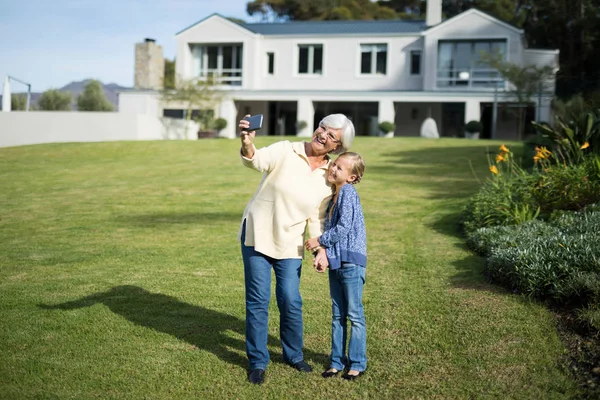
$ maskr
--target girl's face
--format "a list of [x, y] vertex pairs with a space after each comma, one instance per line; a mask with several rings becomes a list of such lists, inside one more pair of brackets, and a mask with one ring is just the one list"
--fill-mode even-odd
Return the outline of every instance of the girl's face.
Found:
[[346, 157], [338, 157], [331, 165], [329, 169], [328, 181], [333, 184], [338, 188], [342, 186], [347, 183], [351, 183], [356, 179], [356, 175], [352, 173], [353, 166], [351, 161]]

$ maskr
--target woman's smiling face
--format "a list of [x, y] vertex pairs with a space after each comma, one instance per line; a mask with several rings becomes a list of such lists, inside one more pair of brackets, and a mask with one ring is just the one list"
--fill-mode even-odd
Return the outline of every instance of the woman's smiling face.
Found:
[[318, 153], [328, 153], [338, 148], [341, 144], [341, 140], [342, 130], [338, 129], [329, 128], [321, 124], [319, 124], [318, 128], [314, 131], [312, 142], [313, 149]]

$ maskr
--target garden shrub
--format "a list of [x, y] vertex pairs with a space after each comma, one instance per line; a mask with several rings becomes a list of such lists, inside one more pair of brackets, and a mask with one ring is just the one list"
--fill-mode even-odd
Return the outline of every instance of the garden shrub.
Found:
[[596, 203], [600, 201], [600, 182], [595, 171], [596, 157], [586, 157], [581, 164], [566, 166], [559, 164], [552, 165], [546, 168], [544, 172], [538, 175], [539, 179], [534, 186], [531, 187], [531, 194], [534, 201], [540, 208], [542, 215], [549, 214], [555, 210], [579, 210], [590, 204]]
[[469, 237], [468, 242], [469, 247], [478, 253], [487, 256], [485, 270], [487, 276], [494, 282], [502, 284], [517, 292], [541, 299], [547, 299], [559, 304], [590, 305], [600, 304], [600, 245], [600, 212], [593, 210], [598, 210], [598, 204], [580, 212], [565, 212], [554, 215], [550, 222], [536, 220], [517, 226], [485, 228], [479, 230]]
[[519, 224], [536, 217], [537, 206], [531, 195], [530, 190], [537, 180], [537, 174], [524, 174], [510, 177], [501, 177], [486, 181], [475, 195], [471, 198], [462, 212], [460, 222], [465, 233], [469, 234], [480, 228], [499, 225], [510, 225]]

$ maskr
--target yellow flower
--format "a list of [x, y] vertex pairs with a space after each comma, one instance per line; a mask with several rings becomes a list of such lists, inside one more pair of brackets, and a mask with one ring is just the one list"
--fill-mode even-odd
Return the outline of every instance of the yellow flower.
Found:
[[490, 172], [492, 172], [492, 173], [497, 175], [498, 174], [498, 170], [496, 166], [494, 165], [493, 165], [489, 167]]
[[504, 153], [508, 153], [510, 152], [508, 148], [503, 144], [499, 147], [500, 151]]
[[582, 145], [581, 145], [580, 149], [585, 149], [589, 147], [589, 143], [587, 142], [586, 142]]
[[503, 154], [498, 154], [496, 157], [496, 163], [503, 161], [505, 161], [506, 160]]
[[533, 157], [534, 163], [538, 164], [537, 163], [541, 158], [537, 155]]

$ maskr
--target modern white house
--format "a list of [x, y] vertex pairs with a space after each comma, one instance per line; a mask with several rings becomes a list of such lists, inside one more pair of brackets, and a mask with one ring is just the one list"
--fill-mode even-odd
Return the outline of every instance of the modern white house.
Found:
[[[177, 33], [176, 73], [179, 79], [218, 77], [224, 96], [214, 112], [229, 122], [220, 136], [234, 138], [237, 133], [237, 121], [247, 114], [265, 114], [265, 123], [260, 134], [309, 136], [320, 119], [330, 113], [342, 112], [354, 121], [358, 135], [379, 135], [378, 123], [388, 121], [396, 123], [395, 136], [418, 136], [424, 119], [431, 117], [436, 121], [441, 136], [460, 136], [467, 121], [476, 120], [484, 123], [483, 137], [514, 139], [517, 133], [512, 87], [494, 70], [480, 62], [481, 52], [499, 52], [505, 60], [514, 64], [558, 67], [558, 50], [539, 50], [526, 48], [523, 31], [475, 9], [471, 9], [447, 20], [442, 21], [441, 0], [428, 0], [426, 20], [328, 21], [297, 21], [278, 23], [235, 23], [215, 13]], [[182, 118], [185, 110], [175, 104], [163, 104], [156, 89], [120, 92], [119, 111]], [[550, 121], [550, 102], [554, 92], [554, 81], [546, 83], [531, 101], [527, 118], [542, 121]]]

